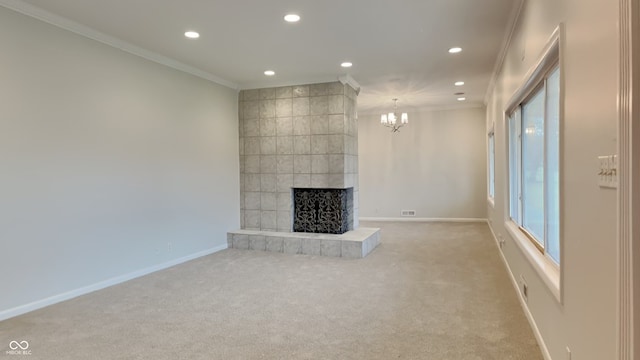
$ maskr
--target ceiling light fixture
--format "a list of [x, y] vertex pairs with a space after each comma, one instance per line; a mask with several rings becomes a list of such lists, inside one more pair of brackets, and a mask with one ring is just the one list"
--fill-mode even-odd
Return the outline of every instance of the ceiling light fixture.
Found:
[[456, 86], [462, 86], [466, 83], [463, 81], [458, 81], [453, 84]]
[[342, 64], [341, 62], [341, 67], [348, 68], [353, 66], [354, 65], [350, 62], [343, 62]]
[[400, 124], [397, 124], [398, 117], [397, 108], [397, 103], [398, 99], [394, 97], [394, 108], [393, 112], [386, 114], [381, 114], [381, 123], [383, 126], [391, 128], [391, 132], [399, 132], [400, 128], [408, 123], [408, 113], [400, 113]]
[[272, 70], [266, 70], [265, 72], [264, 70], [264, 75], [269, 76], [274, 76], [275, 74], [276, 73]]
[[294, 23], [299, 21], [300, 20], [300, 16], [296, 14], [288, 14], [284, 16], [284, 20], [290, 23]]
[[458, 47], [453, 47], [448, 50], [448, 52], [453, 54], [456, 53], [460, 53], [462, 50], [462, 48]]
[[464, 97], [460, 97], [456, 99], [459, 101], [464, 101], [467, 99]]
[[188, 31], [184, 33], [184, 36], [191, 39], [195, 39], [199, 38], [200, 34], [198, 32], [192, 31]]

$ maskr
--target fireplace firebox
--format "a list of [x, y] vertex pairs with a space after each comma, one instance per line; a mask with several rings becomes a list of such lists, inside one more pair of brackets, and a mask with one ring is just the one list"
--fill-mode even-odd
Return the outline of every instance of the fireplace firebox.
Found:
[[353, 229], [353, 188], [338, 189], [294, 188], [292, 188], [294, 209], [293, 224], [293, 232], [341, 234]]

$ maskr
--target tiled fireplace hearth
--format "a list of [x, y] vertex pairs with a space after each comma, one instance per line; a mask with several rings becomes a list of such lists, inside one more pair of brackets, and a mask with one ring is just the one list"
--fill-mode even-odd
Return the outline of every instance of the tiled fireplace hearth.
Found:
[[273, 232], [249, 230], [238, 230], [227, 234], [228, 248], [247, 250], [254, 250], [303, 255], [337, 257], [356, 259], [365, 257], [379, 245], [380, 239], [380, 230], [376, 228], [367, 228], [362, 227], [340, 235], [330, 234]]
[[239, 93], [240, 213], [241, 229], [229, 234], [229, 247], [266, 250], [300, 254], [357, 257], [363, 257], [378, 244], [379, 229], [358, 229], [358, 156], [356, 104], [358, 92], [349, 81], [337, 82], [247, 90]]

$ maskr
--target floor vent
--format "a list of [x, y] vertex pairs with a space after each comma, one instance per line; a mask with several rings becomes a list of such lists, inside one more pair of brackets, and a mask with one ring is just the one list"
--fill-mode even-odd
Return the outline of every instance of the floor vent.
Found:
[[416, 211], [414, 210], [401, 210], [401, 216], [414, 216], [416, 215]]

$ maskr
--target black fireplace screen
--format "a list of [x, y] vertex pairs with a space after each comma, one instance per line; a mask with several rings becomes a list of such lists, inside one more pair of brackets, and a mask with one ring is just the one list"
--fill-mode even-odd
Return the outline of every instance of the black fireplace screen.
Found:
[[327, 189], [293, 188], [294, 215], [293, 232], [300, 232], [342, 234], [353, 228], [353, 188], [343, 189]]

